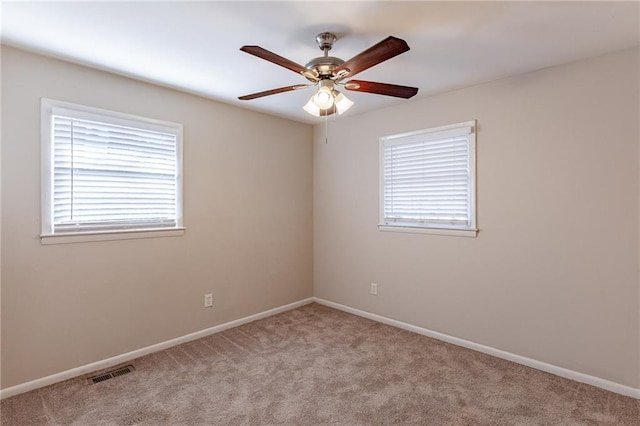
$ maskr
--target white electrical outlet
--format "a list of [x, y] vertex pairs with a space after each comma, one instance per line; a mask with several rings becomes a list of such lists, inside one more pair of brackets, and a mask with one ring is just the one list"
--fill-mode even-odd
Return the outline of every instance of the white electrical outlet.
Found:
[[370, 293], [373, 295], [377, 295], [378, 293], [378, 287], [376, 283], [371, 283]]
[[204, 295], [204, 306], [205, 308], [210, 307], [212, 307], [213, 303], [213, 297], [212, 293], [209, 293]]

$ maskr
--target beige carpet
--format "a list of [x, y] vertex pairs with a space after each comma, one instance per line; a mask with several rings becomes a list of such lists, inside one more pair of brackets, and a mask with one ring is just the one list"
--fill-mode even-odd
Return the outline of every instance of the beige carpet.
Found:
[[280, 424], [303, 425], [330, 424], [357, 425], [379, 424], [464, 425], [549, 425], [553, 424], [640, 425], [640, 401], [572, 381], [315, 304], [297, 309], [134, 360], [135, 372], [96, 384], [88, 384], [86, 378], [78, 378], [20, 395], [2, 401], [2, 425], [259, 425]]

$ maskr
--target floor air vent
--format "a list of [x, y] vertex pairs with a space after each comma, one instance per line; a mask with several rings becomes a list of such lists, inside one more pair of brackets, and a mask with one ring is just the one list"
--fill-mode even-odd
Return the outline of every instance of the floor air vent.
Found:
[[94, 384], [102, 382], [122, 375], [130, 373], [136, 369], [132, 366], [134, 365], [129, 365], [103, 374], [97, 376], [91, 377], [88, 379], [90, 383]]

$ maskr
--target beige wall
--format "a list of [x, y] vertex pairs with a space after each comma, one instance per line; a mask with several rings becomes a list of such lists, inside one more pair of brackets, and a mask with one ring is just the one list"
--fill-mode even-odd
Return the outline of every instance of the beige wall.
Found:
[[[314, 150], [314, 288], [315, 296], [496, 348], [633, 387], [640, 387], [639, 369], [638, 182], [639, 108], [638, 53], [635, 49], [448, 93], [367, 114], [343, 117], [329, 123], [329, 142], [324, 144], [324, 124], [316, 126]], [[478, 119], [477, 150], [477, 187], [479, 236], [474, 238], [378, 232], [378, 140], [380, 136], [471, 120]], [[378, 296], [369, 295], [370, 282], [378, 283]]]
[[[70, 369], [312, 296], [312, 127], [244, 110], [179, 92], [3, 47], [2, 59], [2, 388]], [[180, 123], [184, 124], [185, 237], [180, 237], [41, 246], [40, 241], [40, 101], [41, 96]], [[214, 308], [203, 309], [203, 294], [214, 293]]]
[[[324, 125], [316, 126], [313, 153], [310, 127], [6, 47], [2, 47], [2, 174], [1, 344], [2, 389], [312, 296], [312, 276], [316, 296], [633, 387], [640, 387], [639, 190], [638, 50], [627, 51], [440, 95], [367, 114], [342, 117], [329, 123], [329, 143], [324, 144]], [[185, 217], [185, 237], [42, 246], [37, 236], [40, 229], [40, 96], [184, 123]], [[379, 136], [470, 120], [478, 119], [478, 238], [377, 232], [378, 216], [378, 140]], [[202, 309], [203, 293], [214, 292], [215, 308]], [[371, 281], [379, 284], [379, 296], [368, 295]]]

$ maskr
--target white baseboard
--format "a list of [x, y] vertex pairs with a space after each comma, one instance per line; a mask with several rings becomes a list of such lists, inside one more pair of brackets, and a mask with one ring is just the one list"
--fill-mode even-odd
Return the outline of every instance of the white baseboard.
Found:
[[366, 318], [413, 332], [429, 337], [511, 361], [566, 378], [591, 385], [623, 395], [640, 399], [640, 389], [634, 388], [604, 379], [571, 370], [462, 339], [382, 316], [316, 297], [312, 297], [262, 312], [173, 339], [109, 358], [4, 389], [0, 390], [0, 399], [6, 398], [66, 380], [99, 370], [115, 366], [145, 355], [156, 352], [254, 321], [271, 316], [314, 302]]
[[53, 384], [99, 370], [111, 367], [151, 353], [157, 352], [180, 344], [194, 340], [254, 321], [278, 314], [313, 302], [314, 298], [312, 297], [232, 321], [149, 346], [99, 361], [41, 378], [0, 390], [0, 399], [6, 398]]
[[441, 333], [410, 324], [326, 300], [314, 297], [314, 301], [320, 304], [369, 319], [386, 324], [449, 343], [470, 349], [527, 366], [559, 376], [579, 382], [591, 385], [629, 397], [640, 399], [640, 390], [632, 387], [553, 365], [491, 347]]

